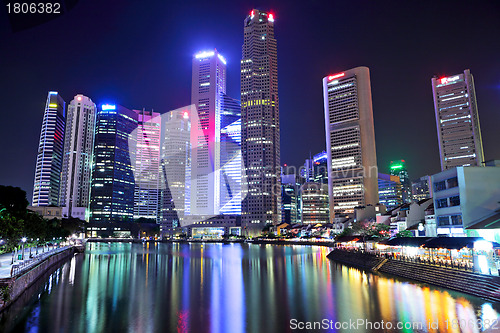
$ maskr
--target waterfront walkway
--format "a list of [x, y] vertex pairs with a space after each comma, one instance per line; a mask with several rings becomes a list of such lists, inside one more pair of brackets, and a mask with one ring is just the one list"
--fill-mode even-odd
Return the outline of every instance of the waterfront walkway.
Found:
[[22, 255], [22, 251], [17, 251], [17, 254], [14, 255], [14, 263], [12, 263], [13, 259], [13, 255], [12, 252], [6, 253], [0, 255], [0, 279], [3, 279], [12, 277], [12, 273], [20, 268], [27, 267], [39, 262], [49, 256], [59, 252], [64, 248], [68, 247], [46, 246], [45, 247], [31, 248], [31, 253], [32, 257], [30, 259], [30, 249], [25, 247], [24, 252], [24, 260], [19, 260], [19, 255], [23, 256]]

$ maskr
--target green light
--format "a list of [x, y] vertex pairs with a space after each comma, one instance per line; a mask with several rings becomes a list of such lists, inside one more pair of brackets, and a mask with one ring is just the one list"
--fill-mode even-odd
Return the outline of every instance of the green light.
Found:
[[402, 169], [404, 166], [401, 164], [396, 164], [398, 165], [394, 165], [390, 166], [391, 171], [392, 170], [397, 169]]

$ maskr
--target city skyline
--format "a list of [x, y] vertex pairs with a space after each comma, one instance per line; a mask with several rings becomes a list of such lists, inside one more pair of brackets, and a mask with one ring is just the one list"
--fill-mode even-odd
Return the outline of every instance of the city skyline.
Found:
[[[270, 2], [269, 8], [276, 16], [276, 28], [280, 37], [278, 62], [280, 77], [280, 99], [282, 103], [282, 155], [281, 162], [299, 166], [309, 154], [324, 150], [324, 134], [319, 86], [319, 78], [350, 66], [367, 65], [372, 70], [372, 88], [379, 169], [384, 173], [391, 159], [408, 159], [411, 179], [439, 171], [439, 158], [431, 91], [428, 82], [435, 75], [448, 76], [468, 68], [474, 73], [486, 160], [498, 158], [498, 148], [492, 147], [498, 135], [493, 129], [498, 120], [495, 107], [498, 100], [498, 66], [488, 58], [495, 52], [486, 50], [480, 57], [470, 52], [462, 58], [450, 57], [454, 49], [441, 47], [436, 54], [419, 59], [410, 64], [416, 68], [404, 67], [409, 71], [395, 75], [395, 71], [402, 68], [401, 62], [388, 67], [380, 60], [381, 52], [346, 60], [352, 51], [336, 51], [334, 66], [329, 59], [328, 46], [314, 58], [323, 64], [310, 62], [295, 71], [290, 70], [290, 62], [295, 62], [296, 56], [290, 54], [295, 28], [289, 24], [298, 14], [293, 10]], [[43, 76], [46, 67], [38, 66], [36, 70], [31, 70], [35, 64], [28, 62], [20, 50], [41, 48], [35, 41], [23, 47], [17, 43], [34, 34], [47, 31], [58, 36], [54, 29], [67, 25], [76, 12], [90, 8], [77, 6], [74, 10], [60, 18], [41, 26], [15, 34], [9, 33], [7, 25], [0, 26], [2, 36], [19, 57], [15, 60], [9, 56], [1, 60], [2, 67], [11, 68], [5, 61], [11, 61], [16, 69], [23, 64], [27, 70], [41, 75], [27, 75], [29, 80], [20, 82], [18, 77], [8, 70], [3, 84], [9, 83], [2, 92], [17, 97], [23, 87], [23, 102], [18, 98], [6, 98], [8, 109], [12, 110], [14, 121], [22, 114], [26, 130], [15, 134], [9, 129], [2, 133], [4, 141], [10, 136], [16, 138], [16, 146], [2, 145], [2, 152], [9, 162], [2, 165], [2, 184], [19, 186], [30, 193], [36, 152], [36, 138], [42, 118], [41, 101], [48, 90], [58, 90], [65, 99], [80, 93], [90, 97], [99, 104], [107, 101], [138, 108], [146, 105], [161, 113], [168, 112], [188, 100], [190, 81], [189, 59], [197, 49], [217, 47], [227, 56], [229, 71], [238, 76], [238, 55], [241, 45], [241, 17], [250, 11], [252, 6], [231, 6], [227, 8], [228, 15], [223, 27], [228, 33], [220, 34], [222, 27], [217, 24], [210, 24], [211, 29], [193, 29], [186, 24], [182, 37], [189, 40], [179, 44], [179, 48], [159, 49], [178, 60], [179, 68], [159, 67], [161, 73], [170, 68], [175, 75], [168, 75], [179, 87], [171, 90], [180, 98], [164, 98], [157, 87], [150, 92], [139, 89], [133, 81], [142, 82], [143, 73], [153, 74], [148, 64], [138, 72], [127, 70], [115, 76], [113, 66], [106, 60], [105, 65], [92, 61], [93, 53], [88, 53], [77, 61], [68, 63], [67, 54], [40, 59], [40, 64], [52, 63], [55, 59], [61, 60], [61, 65], [80, 72], [84, 68], [89, 74], [76, 81], [63, 71]], [[446, 12], [439, 4], [435, 11], [441, 14], [440, 21], [452, 22], [466, 14], [456, 9]], [[471, 34], [478, 31], [487, 35], [497, 33], [498, 27], [484, 22], [471, 25]], [[490, 5], [471, 7], [468, 15], [477, 16], [495, 11]], [[110, 51], [109, 59], [117, 56], [116, 50], [106, 45], [107, 35], [98, 40], [103, 52]], [[315, 134], [304, 139], [294, 135], [300, 128], [308, 126]], [[237, 96], [239, 80], [229, 78], [229, 95]], [[304, 118], [304, 102], [298, 100], [298, 90], [303, 89], [305, 94], [302, 98], [312, 105]], [[311, 19], [306, 13], [313, 13], [320, 18], [325, 15], [316, 10], [320, 5], [315, 4], [306, 10], [304, 17]], [[350, 37], [360, 36], [358, 29], [339, 37], [339, 46]], [[123, 19], [132, 5], [124, 5], [123, 13], [109, 16], [115, 20]], [[429, 37], [430, 29], [423, 27], [419, 41], [422, 45], [425, 36]], [[133, 56], [122, 56], [118, 63], [139, 61]], [[399, 89], [399, 94], [390, 92], [402, 81], [408, 89]], [[443, 34], [451, 33], [451, 29], [444, 24], [440, 27]], [[416, 11], [416, 17], [427, 17], [421, 9]], [[415, 126], [401, 126], [402, 119]], [[392, 139], [395, 134], [403, 138], [397, 142]], [[199, 10], [192, 13], [193, 17], [201, 17]], [[101, 78], [100, 83], [95, 83], [90, 77]], [[363, 38], [366, 47], [374, 45]], [[62, 45], [71, 44], [65, 37]], [[386, 98], [391, 100], [391, 104], [383, 104]], [[425, 45], [436, 45], [431, 39]], [[304, 70], [310, 70], [311, 74], [304, 76]], [[375, 10], [370, 4], [365, 11]], [[350, 12], [354, 8], [340, 6]], [[153, 37], [160, 38], [161, 29]], [[394, 37], [396, 46], [402, 42]], [[78, 38], [80, 32], [77, 28], [74, 32]], [[414, 50], [411, 46], [404, 54]], [[395, 14], [397, 7], [388, 13]], [[12, 107], [11, 100], [18, 101]], [[478, 55], [481, 47], [476, 45]], [[487, 69], [482, 63], [489, 63]], [[165, 38], [173, 38], [170, 33]], [[121, 79], [128, 84], [120, 84]], [[369, 13], [362, 12], [365, 18]], [[175, 9], [183, 6], [176, 4]], [[132, 29], [126, 25], [123, 29]]]

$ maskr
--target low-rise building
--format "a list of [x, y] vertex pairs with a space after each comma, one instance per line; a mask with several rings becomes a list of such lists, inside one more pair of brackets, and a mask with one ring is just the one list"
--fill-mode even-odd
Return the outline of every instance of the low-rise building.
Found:
[[480, 230], [486, 227], [479, 224], [481, 218], [487, 217], [494, 213], [499, 207], [500, 197], [500, 168], [494, 164], [490, 164], [493, 166], [479, 167], [458, 167], [449, 169], [436, 174], [432, 176], [432, 183], [434, 194], [434, 208], [438, 235], [461, 236], [472, 235], [472, 230]]
[[[28, 206], [27, 209], [36, 213], [40, 215], [44, 218], [49, 219], [57, 218], [60, 219], [64, 217], [62, 213], [62, 207], [46, 206]], [[84, 214], [80, 219], [84, 220], [85, 216]]]

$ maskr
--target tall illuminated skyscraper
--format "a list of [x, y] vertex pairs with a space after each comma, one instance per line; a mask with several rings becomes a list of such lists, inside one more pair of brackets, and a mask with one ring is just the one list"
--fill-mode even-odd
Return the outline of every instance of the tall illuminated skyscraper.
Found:
[[238, 101], [224, 94], [222, 101], [221, 114], [220, 160], [221, 173], [220, 178], [220, 213], [224, 214], [241, 215], [241, 172], [242, 168], [241, 149], [241, 107]]
[[218, 215], [220, 208], [220, 186], [221, 182], [220, 157], [221, 117], [222, 98], [226, 91], [226, 60], [217, 50], [198, 52], [193, 58], [192, 69], [192, 79], [191, 102], [197, 109], [199, 122], [191, 122], [191, 144], [192, 148], [191, 161], [191, 176], [190, 215]]
[[441, 168], [443, 171], [458, 166], [483, 166], [484, 158], [482, 141], [473, 76], [467, 68], [463, 73], [448, 77], [438, 78], [432, 78], [432, 83], [437, 129], [439, 145]]
[[274, 35], [274, 14], [268, 13], [254, 9], [244, 20], [244, 43], [242, 49], [241, 72], [241, 104], [242, 156], [244, 168], [242, 178], [242, 224], [248, 234], [253, 233], [259, 233], [266, 224], [278, 224], [281, 219], [280, 209], [281, 201], [281, 188], [279, 108], [278, 87], [277, 44]]
[[32, 202], [32, 206], [59, 206], [60, 185], [63, 156], [65, 125], [65, 102], [57, 92], [52, 91], [48, 93], [42, 125], [39, 143], [36, 166]]
[[173, 228], [180, 227], [185, 214], [186, 208], [189, 208], [190, 200], [190, 155], [191, 151], [190, 138], [191, 123], [190, 122], [190, 114], [197, 111], [193, 106], [172, 111], [162, 116], [161, 141], [161, 200], [160, 213], [162, 234], [168, 233]]
[[90, 222], [132, 222], [134, 214], [134, 193], [135, 185], [133, 169], [133, 161], [136, 148], [133, 132], [137, 129], [138, 117], [137, 113], [119, 105], [103, 104], [99, 109], [96, 119], [94, 150], [94, 166], [91, 187], [90, 210]]
[[356, 206], [374, 205], [378, 203], [378, 188], [377, 179], [378, 175], [376, 153], [373, 115], [369, 69], [365, 67], [359, 67], [329, 76], [323, 78], [323, 87], [327, 152], [328, 160], [328, 176], [330, 207], [330, 219], [352, 214]]
[[96, 105], [90, 98], [78, 93], [69, 104], [66, 121], [63, 164], [60, 194], [60, 205], [63, 207], [62, 212], [63, 216], [74, 217], [79, 218], [83, 220], [88, 218], [88, 209], [90, 194], [90, 188], [94, 142], [94, 134], [96, 114]]
[[134, 219], [143, 218], [154, 220], [155, 222], [159, 221], [160, 177], [160, 146], [161, 124], [160, 113], [146, 110], [134, 110], [138, 116], [138, 122], [137, 131], [135, 132], [136, 146], [134, 169], [135, 180], [134, 203]]

